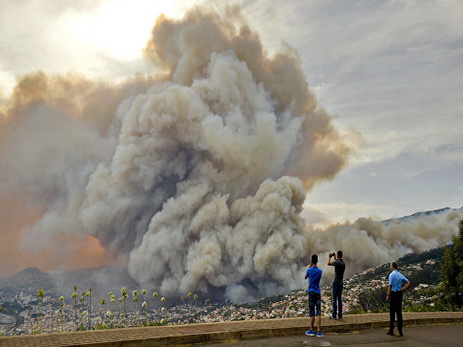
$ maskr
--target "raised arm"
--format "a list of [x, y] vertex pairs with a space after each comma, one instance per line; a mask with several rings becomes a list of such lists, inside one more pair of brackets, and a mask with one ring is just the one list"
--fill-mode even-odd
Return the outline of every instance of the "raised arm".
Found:
[[331, 257], [335, 254], [333, 253], [329, 253], [328, 256], [328, 260], [327, 265], [332, 266], [334, 266], [332, 262], [331, 261]]

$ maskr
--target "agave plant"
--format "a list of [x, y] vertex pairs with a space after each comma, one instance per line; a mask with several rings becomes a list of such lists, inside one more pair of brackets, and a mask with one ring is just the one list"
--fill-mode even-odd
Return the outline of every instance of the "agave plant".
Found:
[[75, 318], [76, 330], [79, 328], [78, 316], [77, 309], [77, 301], [79, 296], [77, 292], [77, 286], [73, 286], [74, 291], [71, 295], [72, 300], [73, 299], [74, 317]]
[[138, 303], [139, 300], [138, 295], [138, 291], [136, 290], [135, 289], [132, 293], [132, 299], [134, 306], [134, 316], [133, 323], [135, 326], [138, 325], [138, 312], [139, 314]]
[[92, 328], [91, 311], [92, 313], [92, 298], [93, 288], [89, 288], [89, 289], [86, 294], [87, 297], [89, 298], [88, 303], [88, 329], [91, 330]]
[[80, 329], [84, 330], [84, 326], [86, 321], [87, 321], [88, 312], [85, 310], [83, 310], [81, 314]]
[[42, 312], [44, 296], [45, 296], [45, 291], [42, 289], [38, 289], [37, 293], [38, 301], [38, 311], [39, 309], [38, 315], [39, 319], [37, 328], [39, 333], [43, 332], [42, 331]]
[[167, 317], [167, 309], [164, 307], [162, 307], [161, 310], [161, 323], [162, 325], [166, 325], [168, 320]]
[[113, 328], [113, 321], [112, 316], [113, 318], [113, 313], [109, 310], [107, 311], [106, 311], [105, 315], [109, 322], [109, 328]]
[[[104, 312], [104, 308], [107, 302], [106, 299], [101, 299], [100, 302], [101, 308], [101, 312]], [[104, 319], [105, 315], [104, 315], [101, 321], [100, 325], [103, 329], [106, 325], [105, 318]]]
[[59, 308], [60, 326], [60, 330], [63, 331], [64, 331], [64, 319], [63, 310], [65, 302], [65, 300], [64, 296], [60, 296], [58, 300], [59, 300], [59, 304], [60, 308]]
[[121, 290], [121, 295], [120, 302], [122, 302], [122, 312], [121, 312], [123, 315], [124, 326], [126, 326], [127, 322], [127, 312], [126, 301], [128, 297], [127, 289], [124, 286]]
[[147, 290], [142, 288], [141, 293], [143, 297], [143, 301], [141, 306], [142, 308], [142, 315], [146, 316], [145, 317], [146, 324], [147, 326], [147, 305], [146, 300]]
[[[158, 292], [154, 292], [152, 295], [155, 300], [158, 296], [159, 295]], [[155, 308], [153, 308], [154, 314], [154, 319], [156, 319], [157, 312]]]
[[148, 319], [147, 308], [146, 310], [147, 306], [147, 302], [145, 301], [143, 301], [141, 306], [142, 306], [143, 311], [145, 316], [145, 320], [144, 325], [147, 326], [148, 326]]

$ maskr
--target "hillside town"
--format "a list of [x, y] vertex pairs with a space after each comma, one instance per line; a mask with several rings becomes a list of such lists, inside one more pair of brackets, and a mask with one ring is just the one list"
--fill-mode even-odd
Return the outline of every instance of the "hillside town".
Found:
[[[144, 290], [128, 292], [124, 287], [121, 291], [121, 297], [116, 300], [116, 296], [110, 292], [107, 299], [92, 298], [91, 291], [65, 298], [61, 296], [57, 298], [45, 293], [42, 298], [31, 293], [21, 292], [14, 295], [6, 295], [0, 287], [0, 303], [5, 308], [12, 308], [19, 313], [15, 316], [0, 311], [0, 325], [3, 335], [14, 335], [122, 327], [228, 321], [302, 317], [307, 316], [307, 296], [306, 289], [300, 289], [274, 297], [262, 298], [251, 303], [241, 305], [200, 298], [197, 294], [189, 293], [184, 297], [168, 300], [157, 293], [151, 294]], [[346, 315], [353, 313], [384, 311], [387, 286], [388, 266], [382, 265], [345, 278], [343, 297], [343, 308]], [[404, 309], [421, 305], [431, 310], [436, 300], [437, 286], [434, 279], [433, 283], [413, 283], [412, 289], [404, 296]], [[406, 276], [414, 276], [414, 274], [437, 268], [436, 259], [427, 259], [421, 262], [405, 265], [402, 270]], [[322, 290], [322, 311], [325, 316], [331, 315], [331, 286], [324, 286]]]

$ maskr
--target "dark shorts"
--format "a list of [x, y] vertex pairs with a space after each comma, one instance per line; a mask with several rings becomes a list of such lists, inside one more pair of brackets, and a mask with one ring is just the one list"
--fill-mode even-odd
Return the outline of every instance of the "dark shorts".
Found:
[[309, 306], [309, 316], [312, 317], [316, 315], [316, 316], [320, 316], [321, 314], [321, 293], [309, 292], [308, 294], [309, 300], [308, 298]]

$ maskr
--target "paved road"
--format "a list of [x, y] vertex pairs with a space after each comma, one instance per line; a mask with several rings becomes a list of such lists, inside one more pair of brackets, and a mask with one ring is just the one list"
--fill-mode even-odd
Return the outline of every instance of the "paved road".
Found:
[[439, 325], [417, 326], [404, 327], [404, 337], [386, 335], [387, 329], [374, 329], [355, 331], [348, 333], [338, 333], [326, 334], [324, 338], [309, 337], [303, 336], [292, 336], [279, 338], [259, 339], [254, 340], [230, 341], [226, 343], [214, 344], [203, 344], [200, 346], [209, 347], [236, 347], [240, 346], [253, 347], [308, 346], [359, 346], [390, 347], [394, 346], [405, 347], [448, 346], [463, 346], [463, 324], [453, 324], [449, 325]]

